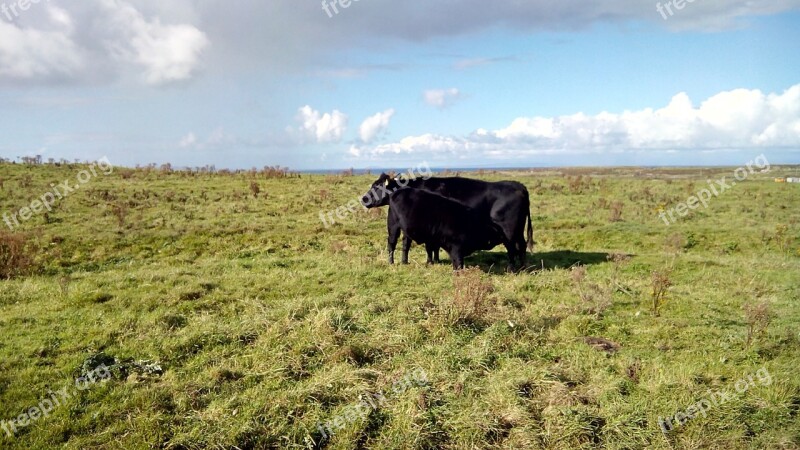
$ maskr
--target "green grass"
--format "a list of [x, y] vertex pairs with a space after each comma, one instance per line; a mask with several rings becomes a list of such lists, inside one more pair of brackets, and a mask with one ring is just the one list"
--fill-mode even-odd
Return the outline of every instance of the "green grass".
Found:
[[[250, 174], [194, 174], [118, 169], [109, 176], [98, 175], [46, 215], [38, 214], [16, 231], [25, 235], [31, 268], [0, 283], [0, 421], [13, 419], [57, 390], [72, 385], [87, 360], [101, 353], [118, 361], [156, 362], [164, 372], [116, 371], [112, 380], [90, 386], [10, 438], [0, 429], [1, 448], [307, 448], [421, 448], [612, 448], [800, 448], [800, 225], [800, 186], [774, 183], [772, 178], [798, 169], [775, 166], [770, 174], [755, 175], [669, 227], [658, 218], [659, 207], [672, 207], [733, 169], [593, 169], [469, 174], [489, 180], [515, 179], [529, 186], [537, 245], [527, 272], [507, 273], [503, 248], [470, 256], [466, 264], [480, 267], [455, 276], [447, 262], [428, 268], [423, 247], [413, 247], [410, 266], [388, 266], [385, 251], [385, 211], [361, 211], [326, 229], [318, 216], [362, 195], [376, 176], [313, 176], [279, 179]], [[61, 181], [74, 179], [83, 166], [28, 166], [0, 164], [0, 213], [17, 211]], [[663, 434], [656, 420], [684, 410], [711, 391], [726, 390], [761, 368], [768, 369], [773, 383], [754, 387], [669, 433]], [[317, 423], [335, 420], [368, 393], [386, 392], [385, 405], [363, 418], [355, 418], [321, 444]], [[772, 317], [768, 327], [749, 344], [745, 304], [768, 302]], [[651, 310], [652, 272], [668, 272], [670, 285], [658, 317]], [[390, 395], [393, 383], [421, 368], [429, 381]], [[609, 353], [585, 342], [586, 336], [608, 339], [620, 347]], [[621, 220], [611, 221], [615, 201], [621, 203]], [[262, 191], [256, 199], [249, 188], [254, 180]], [[631, 259], [608, 260], [621, 253]]]

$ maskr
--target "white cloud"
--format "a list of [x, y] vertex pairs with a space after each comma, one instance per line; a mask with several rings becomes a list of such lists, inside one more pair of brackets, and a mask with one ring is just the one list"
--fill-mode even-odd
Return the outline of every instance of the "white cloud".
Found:
[[103, 0], [103, 4], [108, 11], [108, 27], [119, 34], [105, 44], [111, 53], [124, 62], [136, 65], [144, 69], [145, 82], [152, 85], [160, 85], [189, 79], [200, 64], [200, 57], [210, 42], [203, 32], [191, 25], [163, 25], [158, 17], [148, 21], [138, 10], [128, 3], [118, 0]]
[[387, 130], [391, 119], [395, 113], [395, 109], [390, 109], [378, 113], [364, 120], [359, 129], [359, 134], [361, 141], [368, 144], [371, 143], [383, 133]]
[[423, 93], [423, 100], [429, 105], [441, 109], [451, 106], [463, 96], [457, 88], [451, 88], [449, 89], [438, 89], [428, 90]]
[[194, 147], [197, 142], [197, 138], [195, 134], [191, 131], [190, 133], [183, 137], [178, 145], [183, 148], [187, 148]]
[[73, 40], [73, 30], [68, 14], [61, 9], [51, 8], [50, 20], [48, 24], [49, 30], [24, 29], [0, 19], [0, 79], [44, 81], [48, 80], [69, 78], [82, 71], [85, 63], [85, 55]]
[[348, 120], [348, 116], [337, 110], [323, 114], [307, 105], [298, 110], [297, 120], [302, 124], [298, 129], [305, 137], [310, 138], [317, 143], [325, 143], [340, 142], [347, 128]]
[[219, 150], [229, 148], [240, 145], [247, 145], [247, 142], [233, 135], [227, 134], [223, 127], [218, 127], [209, 133], [205, 139], [199, 139], [194, 132], [190, 132], [179, 141], [179, 146], [182, 148], [196, 150]]
[[512, 56], [507, 56], [503, 57], [481, 58], [472, 58], [462, 59], [455, 62], [454, 68], [458, 70], [463, 70], [490, 65], [503, 62], [512, 62], [517, 60], [517, 58]]
[[31, 83], [82, 82], [109, 78], [107, 74], [143, 73], [143, 80], [150, 85], [160, 85], [190, 79], [200, 66], [202, 53], [210, 43], [204, 32], [193, 26], [186, 24], [166, 24], [157, 16], [148, 18], [130, 3], [120, 0], [88, 0], [80, 3], [64, 4], [63, 8], [47, 4], [39, 11], [31, 10], [13, 22], [0, 19], [0, 81], [6, 80]]
[[719, 93], [695, 107], [686, 93], [679, 93], [663, 108], [624, 112], [617, 114], [605, 112], [595, 115], [579, 113], [567, 116], [516, 118], [508, 127], [492, 131], [480, 129], [466, 136], [445, 136], [430, 134], [407, 137], [397, 142], [359, 149], [359, 155], [376, 156], [388, 154], [446, 154], [457, 157], [476, 156], [499, 157], [515, 157], [538, 154], [622, 152], [644, 150], [683, 151], [701, 150], [705, 151], [768, 148], [792, 148], [800, 146], [800, 83], [781, 93], [765, 94], [758, 90], [739, 89]]

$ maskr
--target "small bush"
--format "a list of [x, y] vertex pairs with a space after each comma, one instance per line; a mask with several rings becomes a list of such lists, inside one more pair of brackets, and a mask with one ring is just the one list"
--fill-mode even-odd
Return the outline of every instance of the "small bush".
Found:
[[611, 222], [618, 222], [622, 221], [622, 213], [624, 205], [621, 201], [614, 201], [610, 206], [610, 210], [611, 212], [609, 220]]
[[252, 181], [250, 185], [250, 190], [254, 197], [255, 198], [257, 198], [261, 191], [261, 189], [258, 183], [254, 181]]
[[33, 269], [33, 260], [30, 255], [33, 254], [30, 243], [26, 235], [17, 233], [11, 233], [0, 231], [0, 279], [8, 279], [27, 274]]
[[479, 326], [488, 322], [488, 316], [494, 311], [494, 303], [490, 296], [494, 291], [493, 285], [478, 268], [470, 268], [453, 273], [454, 292], [452, 300], [445, 308], [444, 313], [446, 322], [450, 325], [464, 325]]
[[792, 245], [793, 239], [789, 231], [789, 226], [785, 224], [778, 224], [775, 231], [774, 236], [774, 241], [777, 245], [780, 250], [785, 253], [789, 250]]
[[748, 326], [746, 346], [750, 346], [756, 337], [760, 337], [764, 335], [774, 316], [771, 310], [771, 306], [767, 300], [756, 303], [746, 303], [743, 307], [745, 318]]
[[667, 299], [667, 291], [672, 285], [670, 278], [670, 274], [668, 270], [661, 270], [657, 271], [653, 271], [651, 276], [652, 284], [652, 312], [656, 317], [660, 316], [660, 312]]
[[573, 283], [577, 289], [582, 304], [580, 313], [587, 314], [600, 318], [605, 310], [607, 310], [612, 304], [611, 298], [612, 292], [610, 288], [607, 288], [595, 283], [586, 283], [586, 270], [585, 266], [574, 266], [571, 270], [571, 276]]
[[116, 203], [111, 205], [111, 210], [112, 214], [116, 217], [118, 226], [121, 229], [125, 227], [125, 220], [127, 216], [128, 212], [128, 207], [126, 204], [119, 202], [121, 203]]

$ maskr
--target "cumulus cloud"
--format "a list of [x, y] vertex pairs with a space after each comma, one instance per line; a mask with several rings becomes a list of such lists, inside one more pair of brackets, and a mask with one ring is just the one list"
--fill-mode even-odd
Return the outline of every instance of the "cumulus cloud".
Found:
[[157, 18], [148, 21], [134, 6], [119, 0], [103, 0], [102, 4], [108, 11], [107, 27], [116, 31], [116, 35], [105, 43], [110, 52], [123, 62], [136, 65], [143, 69], [146, 82], [153, 85], [160, 85], [188, 79], [199, 66], [201, 54], [210, 42], [203, 32], [191, 25], [165, 25]]
[[130, 3], [120, 0], [88, 0], [80, 3], [66, 4], [61, 7], [43, 3], [38, 10], [31, 9], [14, 21], [0, 20], [0, 80], [31, 83], [72, 82], [85, 82], [98, 79], [98, 72], [106, 71], [112, 74], [123, 74], [128, 71], [142, 73], [142, 80], [151, 85], [162, 85], [191, 78], [201, 64], [201, 57], [210, 41], [204, 33], [192, 25], [164, 23], [160, 17], [147, 17]]
[[192, 132], [191, 132], [185, 136], [180, 140], [179, 145], [182, 148], [190, 148], [194, 147], [197, 143], [197, 139], [196, 135]]
[[595, 115], [578, 114], [555, 117], [523, 117], [513, 120], [507, 127], [492, 131], [480, 129], [466, 136], [444, 136], [433, 134], [406, 137], [397, 142], [359, 149], [359, 155], [376, 156], [391, 154], [444, 154], [456, 157], [477, 156], [500, 157], [515, 157], [538, 154], [591, 153], [655, 150], [679, 151], [752, 149], [765, 148], [795, 148], [800, 146], [800, 83], [781, 93], [765, 94], [758, 90], [739, 89], [720, 93], [695, 106], [686, 93], [678, 93], [664, 108], [614, 113], [605, 112]]
[[64, 11], [51, 6], [47, 24], [49, 29], [24, 29], [0, 18], [0, 79], [23, 80], [37, 80], [42, 81], [69, 78], [82, 71], [85, 63], [85, 54], [73, 40], [74, 30], [69, 15]]
[[429, 105], [440, 109], [444, 109], [451, 106], [456, 102], [462, 98], [462, 95], [457, 88], [451, 88], [449, 89], [440, 89], [426, 90], [423, 94], [424, 101]]
[[338, 110], [334, 110], [330, 113], [321, 113], [310, 106], [306, 105], [298, 110], [297, 120], [302, 124], [297, 130], [306, 138], [310, 138], [313, 142], [320, 143], [331, 143], [340, 142], [347, 128], [348, 120], [348, 116]]
[[220, 150], [242, 145], [251, 145], [253, 143], [239, 138], [226, 132], [223, 127], [218, 127], [210, 132], [205, 139], [198, 138], [194, 132], [190, 132], [179, 141], [179, 147], [186, 149], [197, 150]]
[[391, 119], [395, 113], [395, 109], [388, 109], [388, 110], [381, 112], [369, 117], [363, 121], [359, 129], [359, 136], [362, 142], [368, 144], [372, 142], [387, 130]]

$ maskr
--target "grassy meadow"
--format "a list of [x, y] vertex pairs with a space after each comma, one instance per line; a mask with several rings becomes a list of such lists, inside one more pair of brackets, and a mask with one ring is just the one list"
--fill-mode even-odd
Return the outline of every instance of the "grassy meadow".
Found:
[[[668, 226], [657, 216], [661, 208], [671, 209], [722, 176], [733, 179], [733, 169], [558, 169], [460, 174], [488, 180], [514, 179], [525, 184], [531, 193], [536, 246], [527, 270], [507, 274], [504, 247], [467, 257], [468, 270], [454, 274], [448, 261], [426, 267], [424, 247], [413, 246], [410, 266], [387, 265], [385, 210], [357, 211], [329, 228], [319, 216], [363, 195], [377, 175], [286, 175], [274, 170], [233, 173], [193, 173], [165, 170], [116, 168], [109, 176], [99, 172], [46, 213], [38, 213], [12, 230], [0, 222], [0, 425], [25, 417], [12, 434], [0, 429], [0, 448], [39, 449], [258, 449], [262, 448], [389, 449], [693, 449], [800, 449], [800, 185], [776, 183], [774, 177], [798, 173], [799, 167], [773, 166], [770, 174], [757, 173]], [[85, 166], [0, 164], [0, 213], [15, 213], [68, 179], [72, 185]], [[658, 419], [673, 416], [719, 391], [731, 396], [665, 433]], [[76, 389], [75, 380], [102, 364], [109, 368], [109, 379]], [[73, 392], [44, 416], [29, 410], [65, 387]], [[385, 396], [378, 406], [353, 415], [353, 405], [380, 392]], [[397, 384], [411, 374], [424, 374], [424, 380]]]

